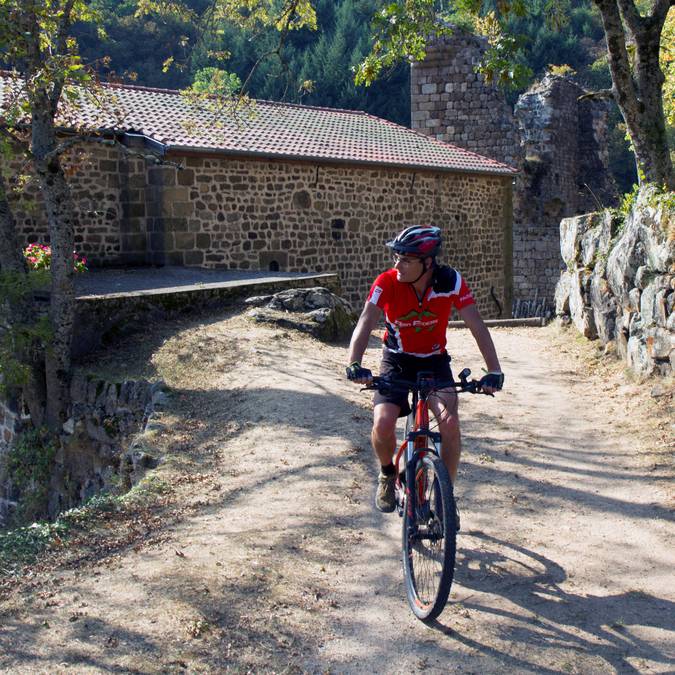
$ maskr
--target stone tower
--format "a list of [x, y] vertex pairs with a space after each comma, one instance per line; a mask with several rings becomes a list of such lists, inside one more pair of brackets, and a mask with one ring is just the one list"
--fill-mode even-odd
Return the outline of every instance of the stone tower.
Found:
[[482, 77], [474, 71], [488, 45], [484, 38], [458, 31], [454, 36], [440, 40], [428, 48], [425, 62], [413, 64], [411, 72], [411, 126], [414, 130], [517, 167], [521, 163], [518, 132], [512, 109], [507, 103], [501, 90], [494, 86], [486, 85]]

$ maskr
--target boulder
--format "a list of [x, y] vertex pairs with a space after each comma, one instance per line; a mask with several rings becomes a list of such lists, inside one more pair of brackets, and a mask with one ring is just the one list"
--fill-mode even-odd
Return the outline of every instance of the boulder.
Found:
[[248, 316], [254, 320], [297, 330], [310, 334], [319, 339], [328, 342], [341, 341], [350, 338], [358, 318], [347, 301], [322, 287], [306, 289], [289, 289], [273, 295], [264, 305], [255, 307], [248, 312]]
[[647, 376], [651, 375], [654, 371], [655, 367], [654, 361], [649, 354], [646, 343], [638, 333], [630, 336], [627, 343], [627, 362], [629, 367], [634, 371], [640, 375]]
[[560, 241], [561, 257], [567, 266], [568, 270], [576, 266], [592, 267], [598, 258], [608, 253], [613, 232], [613, 217], [610, 211], [604, 211], [563, 219], [560, 224]]
[[646, 338], [645, 342], [649, 356], [655, 361], [666, 362], [670, 362], [672, 353], [675, 348], [675, 334], [665, 329], [657, 327], [652, 327], [645, 330]]
[[644, 248], [639, 238], [639, 228], [634, 225], [635, 220], [629, 218], [623, 233], [609, 254], [607, 262], [607, 278], [612, 292], [620, 301], [626, 302], [629, 291], [633, 288], [638, 269], [645, 264]]

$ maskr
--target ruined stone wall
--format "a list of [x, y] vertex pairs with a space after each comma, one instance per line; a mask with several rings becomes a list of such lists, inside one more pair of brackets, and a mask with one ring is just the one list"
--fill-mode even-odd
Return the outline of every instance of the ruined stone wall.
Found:
[[610, 204], [616, 201], [616, 189], [607, 171], [607, 153], [604, 138], [607, 112], [605, 106], [588, 100], [578, 101], [585, 91], [568, 78], [549, 74], [520, 97], [515, 107], [515, 115], [518, 121], [524, 158], [522, 174], [514, 209], [514, 255], [520, 260], [514, 279], [514, 297], [530, 298], [536, 293], [550, 301], [554, 297], [556, 284], [564, 267], [560, 252], [559, 225], [562, 219], [597, 209], [599, 200]]
[[439, 42], [430, 49], [428, 59], [412, 66], [412, 126], [421, 132], [512, 165], [521, 171], [514, 184], [513, 213], [513, 254], [514, 314], [520, 316], [551, 312], [556, 283], [562, 267], [559, 236], [559, 219], [616, 203], [617, 190], [609, 175], [605, 138], [607, 114], [605, 104], [578, 99], [585, 92], [568, 78], [548, 75], [520, 98], [514, 111], [507, 105], [503, 92], [492, 85], [487, 85], [475, 69], [487, 46], [483, 39], [457, 31], [454, 36]]

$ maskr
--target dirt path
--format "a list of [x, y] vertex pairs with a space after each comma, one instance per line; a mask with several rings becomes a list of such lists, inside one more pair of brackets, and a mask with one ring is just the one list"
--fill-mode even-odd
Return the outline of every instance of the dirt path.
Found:
[[[431, 628], [414, 620], [405, 603], [400, 560], [400, 519], [379, 514], [372, 507], [375, 465], [368, 443], [370, 397], [342, 379], [344, 348], [325, 346], [300, 336], [255, 326], [236, 316], [203, 324], [184, 324], [172, 338], [135, 340], [172, 387], [183, 416], [162, 434], [176, 461], [173, 507], [126, 546], [37, 568], [4, 596], [0, 610], [0, 671], [5, 672], [154, 672], [469, 673], [524, 672], [543, 673], [672, 672], [675, 667], [675, 602], [672, 493], [673, 396], [649, 397], [650, 387], [628, 383], [617, 367], [598, 364], [571, 334], [563, 338], [553, 329], [493, 330], [507, 378], [507, 388], [498, 398], [468, 397], [463, 402], [465, 453], [458, 483], [462, 520], [456, 580], [448, 607]], [[450, 334], [455, 363], [479, 368], [481, 362], [466, 331]], [[369, 358], [374, 366], [378, 349], [371, 348]]]

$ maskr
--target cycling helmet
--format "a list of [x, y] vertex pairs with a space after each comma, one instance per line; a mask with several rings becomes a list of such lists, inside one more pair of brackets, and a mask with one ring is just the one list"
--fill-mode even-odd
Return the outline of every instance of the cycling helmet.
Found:
[[397, 235], [395, 239], [385, 244], [399, 254], [407, 254], [421, 257], [434, 256], [439, 252], [442, 242], [441, 231], [438, 227], [430, 225], [415, 225], [405, 229]]

